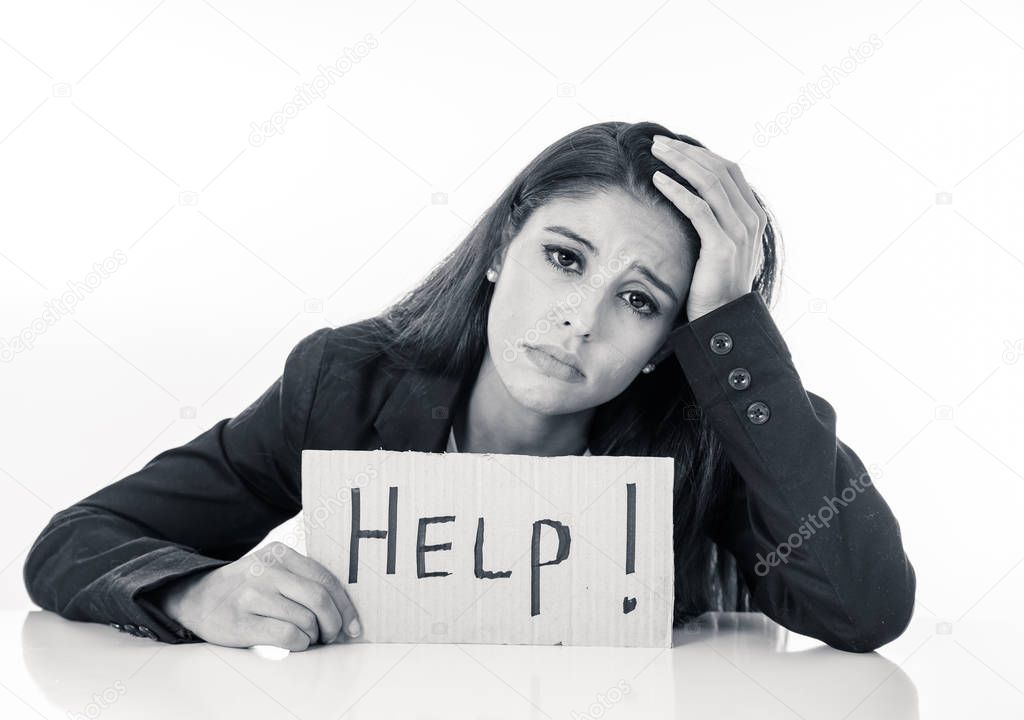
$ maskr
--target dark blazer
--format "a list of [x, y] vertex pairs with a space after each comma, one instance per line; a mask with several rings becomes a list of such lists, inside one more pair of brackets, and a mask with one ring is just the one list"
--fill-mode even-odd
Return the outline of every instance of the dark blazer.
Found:
[[[223, 419], [182, 446], [163, 451], [137, 471], [55, 514], [30, 549], [22, 573], [32, 601], [69, 619], [100, 622], [171, 644], [200, 639], [161, 612], [144, 594], [177, 577], [233, 562], [255, 547], [269, 531], [301, 511], [301, 453], [303, 449], [401, 450], [444, 451], [453, 413], [474, 378], [455, 379], [399, 369], [386, 353], [375, 351], [368, 338], [372, 318], [336, 328], [321, 328], [299, 341], [287, 357], [281, 377], [236, 417]], [[728, 457], [741, 478], [710, 538], [734, 555], [757, 609], [787, 628], [847, 651], [867, 652], [900, 636], [913, 616], [916, 574], [903, 549], [899, 525], [854, 451], [835, 437], [835, 410], [825, 399], [804, 390], [786, 345], [760, 295], [751, 292], [675, 330], [670, 340], [695, 398], [718, 432]], [[605, 448], [591, 444], [592, 454], [601, 456]]]

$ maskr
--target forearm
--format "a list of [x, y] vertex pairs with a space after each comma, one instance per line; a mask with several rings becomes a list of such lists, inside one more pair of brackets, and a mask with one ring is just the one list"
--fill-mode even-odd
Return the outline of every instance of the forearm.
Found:
[[24, 581], [31, 599], [41, 607], [72, 620], [108, 623], [144, 635], [172, 644], [195, 639], [159, 607], [147, 593], [175, 580], [226, 564], [232, 560], [205, 556], [179, 544], [143, 535], [138, 527], [126, 520], [91, 508], [73, 506], [54, 516], [30, 549], [23, 570]]
[[835, 411], [823, 398], [805, 391], [785, 343], [759, 295], [749, 293], [675, 331], [674, 347], [696, 400], [722, 440], [728, 458], [740, 480], [713, 538], [733, 552], [759, 609], [788, 628], [849, 651], [871, 650], [901, 634], [912, 614], [917, 579], [903, 549], [899, 525], [855, 452], [835, 437]]

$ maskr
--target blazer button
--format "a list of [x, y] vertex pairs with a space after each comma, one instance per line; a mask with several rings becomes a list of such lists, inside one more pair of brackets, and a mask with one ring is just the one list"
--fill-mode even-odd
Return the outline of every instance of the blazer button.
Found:
[[724, 332], [718, 332], [713, 335], [710, 341], [710, 346], [713, 352], [717, 354], [722, 355], [729, 353], [733, 346], [733, 341], [730, 335]]
[[749, 387], [750, 381], [750, 375], [745, 368], [735, 368], [729, 373], [728, 380], [732, 388], [739, 390], [743, 390]]
[[139, 632], [146, 637], [152, 639], [159, 639], [155, 632], [146, 626], [139, 626]]
[[133, 624], [125, 624], [123, 626], [124, 630], [132, 634], [137, 634], [137, 627]]
[[119, 631], [123, 631], [123, 630], [122, 626], [118, 623], [114, 622], [111, 622], [107, 624], [113, 628], [117, 629]]
[[770, 412], [769, 407], [763, 402], [757, 401], [750, 404], [747, 408], [747, 418], [754, 424], [760, 425], [766, 423], [770, 416]]

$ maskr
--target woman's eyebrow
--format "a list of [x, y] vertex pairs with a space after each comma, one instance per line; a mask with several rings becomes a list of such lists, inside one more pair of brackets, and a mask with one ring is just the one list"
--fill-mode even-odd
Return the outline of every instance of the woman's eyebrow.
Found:
[[[636, 270], [644, 276], [677, 304], [679, 300], [672, 288], [651, 271], [647, 266], [638, 263], [634, 261], [629, 268]], [[599, 257], [599, 251], [592, 243], [569, 228], [559, 225], [552, 225], [550, 226], [545, 226], [544, 230], [559, 234], [576, 241], [584, 245], [592, 252], [595, 257]]]
[[670, 286], [659, 278], [649, 269], [645, 266], [635, 262], [630, 265], [631, 268], [636, 270], [646, 277], [653, 284], [664, 292], [676, 304], [680, 303], [678, 298]]
[[551, 226], [546, 226], [544, 230], [560, 234], [576, 241], [586, 246], [593, 253], [595, 257], [599, 257], [599, 250], [588, 240], [567, 227], [559, 225], [553, 225]]

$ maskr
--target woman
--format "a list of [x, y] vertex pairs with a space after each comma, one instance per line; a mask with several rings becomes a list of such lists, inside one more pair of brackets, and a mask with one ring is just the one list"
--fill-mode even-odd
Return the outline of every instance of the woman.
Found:
[[846, 651], [868, 652], [902, 634], [913, 614], [916, 576], [902, 546], [899, 526], [856, 454], [835, 436], [836, 412], [825, 399], [804, 390], [784, 340], [768, 312], [779, 270], [775, 232], [768, 213], [737, 167], [690, 138], [653, 123], [606, 122], [581, 128], [555, 142], [524, 168], [454, 251], [413, 291], [381, 315], [342, 327], [319, 329], [296, 344], [279, 379], [252, 405], [183, 445], [163, 452], [139, 470], [54, 515], [25, 560], [24, 579], [33, 601], [70, 619], [97, 621], [166, 642], [203, 640], [229, 646], [270, 644], [297, 649], [359, 635], [358, 614], [338, 579], [314, 561], [277, 542], [243, 558], [267, 532], [300, 511], [302, 449], [458, 451], [555, 455], [650, 455], [675, 457], [674, 522], [677, 622], [709, 610], [758, 610], [790, 629]]

